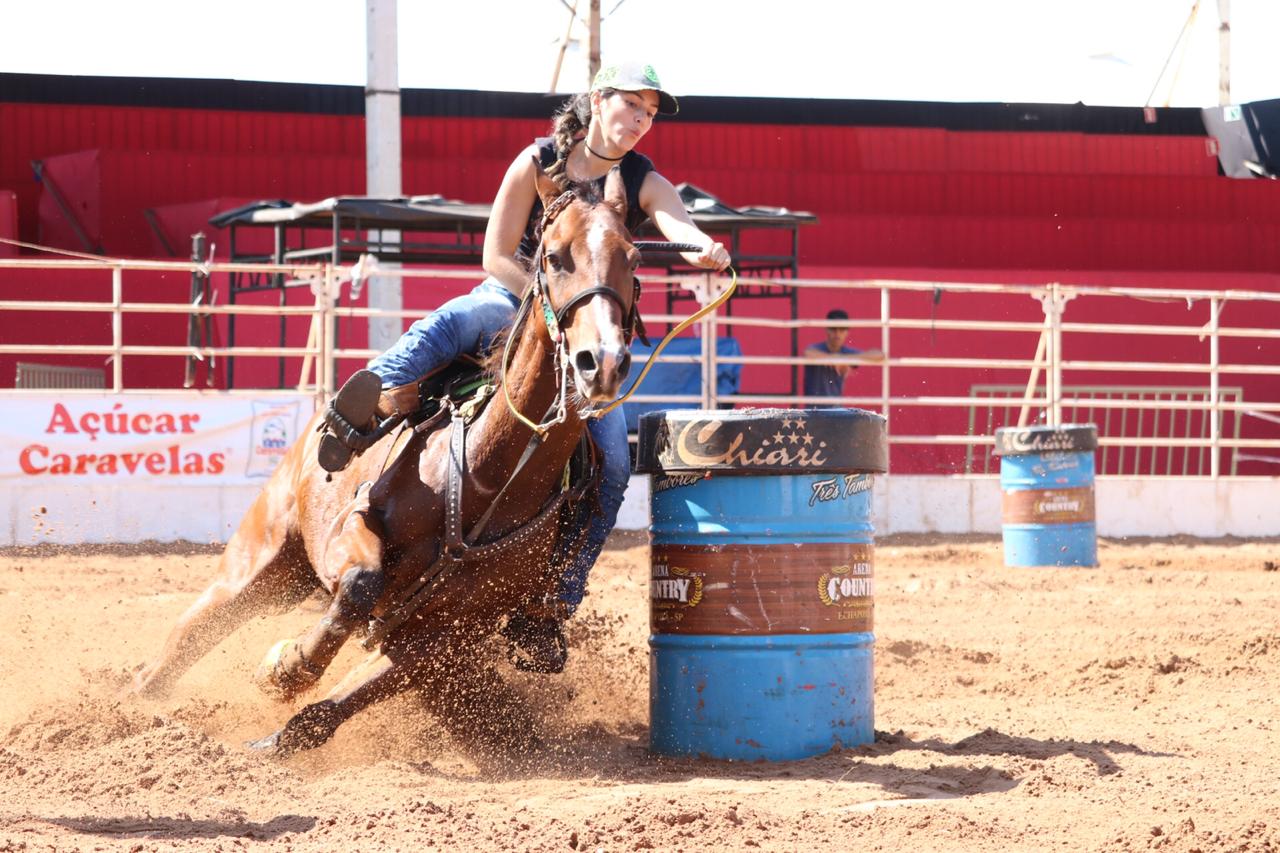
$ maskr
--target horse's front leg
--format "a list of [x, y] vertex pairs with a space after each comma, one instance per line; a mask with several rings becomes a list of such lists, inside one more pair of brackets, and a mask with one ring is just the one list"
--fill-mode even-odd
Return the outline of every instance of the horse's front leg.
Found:
[[[473, 652], [479, 637], [465, 636], [460, 633], [446, 642], [437, 634], [401, 635], [384, 646], [384, 650], [371, 653], [320, 701], [307, 705], [287, 721], [284, 727], [275, 733], [247, 744], [249, 748], [283, 757], [298, 751], [318, 747], [329, 740], [341, 724], [363, 709], [412, 688], [420, 687], [429, 679], [442, 677], [439, 660], [462, 643]], [[466, 659], [474, 659], [474, 652]]]
[[270, 650], [258, 669], [258, 683], [268, 692], [282, 699], [290, 699], [314, 685], [324, 673], [350, 635], [368, 622], [375, 605], [387, 585], [383, 564], [383, 543], [380, 526], [371, 516], [367, 506], [348, 515], [340, 532], [330, 546], [326, 559], [328, 576], [338, 578], [335, 594], [325, 614], [311, 630], [299, 638], [282, 640]]
[[364, 708], [395, 695], [415, 685], [406, 667], [380, 652], [373, 652], [349, 673], [323, 700], [307, 705], [287, 721], [284, 727], [270, 735], [246, 744], [250, 749], [283, 757], [300, 750], [312, 749], [327, 742], [342, 723]]
[[537, 744], [532, 716], [522, 701], [500, 677], [480, 649], [484, 634], [472, 626], [458, 625], [450, 628], [447, 640], [440, 634], [397, 635], [390, 639], [382, 652], [372, 653], [322, 700], [305, 706], [277, 732], [248, 744], [251, 749], [284, 757], [298, 751], [315, 748], [327, 742], [344, 722], [365, 708], [410, 689], [419, 689], [425, 704], [453, 735], [474, 746], [497, 753], [524, 753]]

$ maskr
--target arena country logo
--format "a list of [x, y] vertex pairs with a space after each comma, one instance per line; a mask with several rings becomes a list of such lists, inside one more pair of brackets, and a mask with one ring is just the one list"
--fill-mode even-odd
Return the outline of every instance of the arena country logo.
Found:
[[818, 580], [818, 596], [823, 604], [830, 607], [844, 607], [856, 604], [861, 599], [873, 597], [873, 580], [871, 576], [871, 565], [867, 562], [858, 562], [853, 564], [834, 567], [828, 572], [821, 575]]
[[656, 607], [695, 607], [701, 602], [703, 595], [703, 580], [702, 576], [682, 567], [669, 566], [664, 562], [658, 562], [653, 565], [651, 580], [651, 600]]
[[829, 463], [823, 451], [827, 445], [805, 430], [805, 420], [801, 418], [784, 419], [782, 428], [769, 437], [758, 438], [758, 444], [744, 446], [749, 434], [741, 430], [730, 437], [723, 433], [726, 424], [720, 420], [693, 420], [681, 429], [674, 450], [680, 463], [693, 467], [730, 464], [745, 467], [822, 467]]

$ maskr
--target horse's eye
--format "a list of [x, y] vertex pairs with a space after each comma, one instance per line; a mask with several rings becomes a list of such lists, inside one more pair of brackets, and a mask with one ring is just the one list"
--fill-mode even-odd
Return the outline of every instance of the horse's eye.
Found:
[[546, 255], [546, 259], [549, 266], [553, 271], [561, 271], [563, 267], [559, 254], [555, 252], [548, 252]]

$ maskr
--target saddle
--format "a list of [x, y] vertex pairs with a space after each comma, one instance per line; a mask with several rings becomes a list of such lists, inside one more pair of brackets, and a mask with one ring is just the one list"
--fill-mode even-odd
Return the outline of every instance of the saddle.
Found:
[[361, 454], [407, 420], [413, 427], [435, 416], [449, 403], [459, 404], [479, 391], [485, 383], [485, 373], [482, 362], [474, 356], [464, 354], [445, 367], [431, 373], [414, 383], [382, 391], [380, 377], [368, 370], [358, 371], [350, 377], [330, 402], [317, 429], [324, 432], [319, 447], [319, 463], [330, 473], [343, 470], [355, 454]]

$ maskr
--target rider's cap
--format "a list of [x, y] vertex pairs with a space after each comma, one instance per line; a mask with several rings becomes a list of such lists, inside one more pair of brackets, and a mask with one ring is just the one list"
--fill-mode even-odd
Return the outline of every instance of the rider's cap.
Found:
[[673, 115], [677, 113], [679, 108], [676, 98], [663, 89], [657, 73], [651, 65], [629, 62], [602, 66], [594, 78], [591, 90], [612, 89], [631, 92], [647, 90], [657, 91], [659, 101], [658, 112], [662, 114]]

